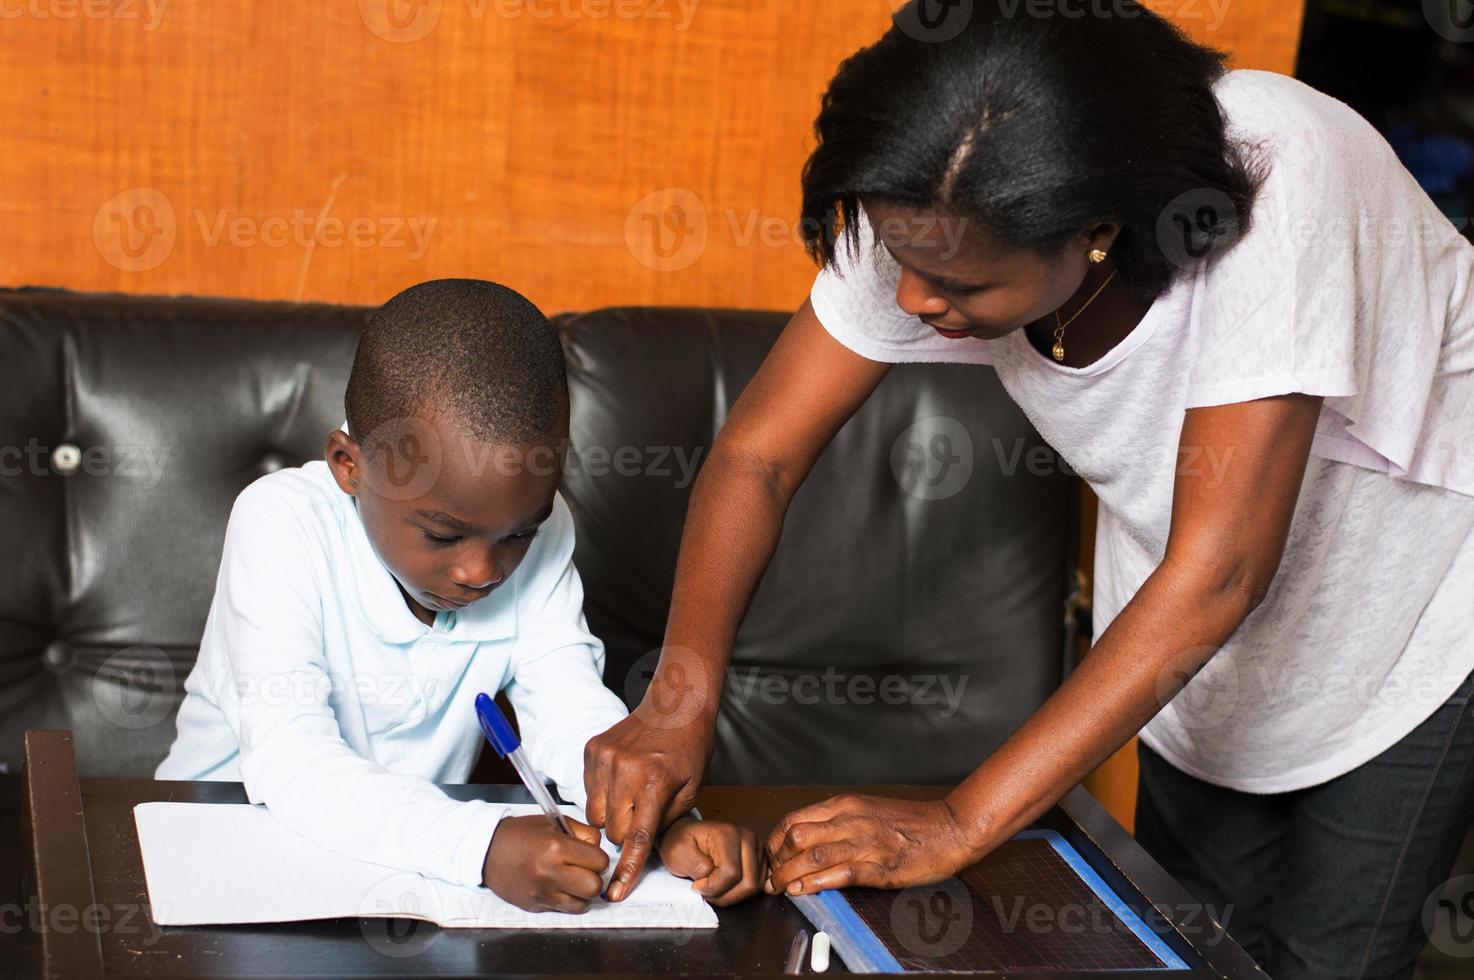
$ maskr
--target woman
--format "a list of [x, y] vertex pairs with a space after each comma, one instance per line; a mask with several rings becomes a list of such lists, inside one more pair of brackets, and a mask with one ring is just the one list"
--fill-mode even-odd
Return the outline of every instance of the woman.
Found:
[[[1077, 670], [1026, 724], [940, 803], [843, 796], [788, 815], [770, 839], [770, 890], [807, 891], [855, 884], [894, 888], [942, 879], [975, 861], [1027, 825], [1138, 731], [1142, 737], [1138, 837], [1201, 903], [1232, 911], [1231, 932], [1274, 978], [1406, 976], [1423, 941], [1419, 916], [1474, 815], [1474, 674], [1474, 255], [1372, 129], [1345, 106], [1282, 75], [1222, 70], [1222, 59], [1132, 2], [1107, 15], [1035, 17], [982, 4], [960, 34], [940, 41], [919, 30], [911, 7], [881, 41], [844, 62], [825, 96], [804, 178], [804, 229], [824, 271], [728, 420], [693, 493], [668, 628], [667, 652], [641, 711], [589, 744], [590, 818], [635, 845], [618, 873], [627, 878], [657, 822], [689, 805], [711, 750], [715, 707], [732, 638], [777, 540], [786, 505], [825, 445], [898, 361], [988, 362], [1045, 438], [1099, 495], [1095, 645]], [[695, 721], [673, 728], [641, 721], [695, 676], [702, 678]]]

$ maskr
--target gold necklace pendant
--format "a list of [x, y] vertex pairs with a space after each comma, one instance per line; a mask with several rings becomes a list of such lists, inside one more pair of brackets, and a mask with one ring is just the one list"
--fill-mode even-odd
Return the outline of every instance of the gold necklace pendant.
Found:
[[1112, 281], [1118, 270], [1112, 270], [1105, 280], [1076, 312], [1067, 320], [1062, 320], [1057, 309], [1055, 315], [1057, 327], [1054, 333], [1054, 344], [1051, 352], [1056, 362], [1063, 362], [1065, 355], [1063, 343], [1063, 336], [1067, 327], [1077, 319], [1095, 300]]

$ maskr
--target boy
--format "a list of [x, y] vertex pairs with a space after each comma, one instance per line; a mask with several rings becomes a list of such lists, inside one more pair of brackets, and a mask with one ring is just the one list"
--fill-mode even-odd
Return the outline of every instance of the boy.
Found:
[[[584, 743], [626, 715], [624, 705], [600, 682], [604, 649], [585, 627], [570, 512], [557, 492], [568, 425], [568, 395], [562, 351], [552, 326], [530, 302], [508, 288], [475, 280], [439, 280], [409, 288], [377, 310], [360, 340], [346, 394], [348, 425], [327, 435], [324, 461], [264, 476], [241, 493], [230, 517], [216, 593], [179, 715], [177, 737], [157, 778], [242, 780], [249, 798], [299, 834], [349, 856], [491, 890], [522, 909], [582, 912], [598, 894], [608, 861], [595, 830], [574, 820], [575, 839], [557, 833], [542, 815], [511, 819], [499, 803], [450, 801], [433, 782], [465, 782], [484, 742], [473, 711], [475, 693], [507, 690], [531, 759], [570, 802], [584, 802]], [[667, 866], [718, 905], [755, 893], [760, 873], [757, 842], [751, 832], [718, 822], [681, 819], [666, 832], [660, 850]]]

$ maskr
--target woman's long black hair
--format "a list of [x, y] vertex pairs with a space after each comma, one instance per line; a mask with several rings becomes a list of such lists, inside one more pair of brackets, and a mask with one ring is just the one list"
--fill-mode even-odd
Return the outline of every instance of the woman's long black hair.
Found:
[[1259, 176], [1247, 150], [1226, 139], [1224, 119], [1210, 87], [1224, 72], [1224, 54], [1196, 43], [1135, 0], [1045, 4], [1004, 0], [911, 0], [881, 40], [846, 59], [829, 85], [814, 127], [819, 142], [803, 169], [803, 231], [809, 251], [819, 263], [832, 264], [841, 237], [856, 245], [860, 197], [873, 195], [909, 207], [932, 209], [976, 220], [1000, 243], [1052, 255], [1095, 222], [1116, 221], [1122, 228], [1112, 251], [1131, 295], [1149, 302], [1167, 288], [1177, 270], [1234, 242], [1246, 229]]

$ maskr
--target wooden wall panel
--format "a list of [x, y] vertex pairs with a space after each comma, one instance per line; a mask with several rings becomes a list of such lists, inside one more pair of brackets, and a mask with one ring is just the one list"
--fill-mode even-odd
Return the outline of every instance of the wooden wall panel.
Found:
[[[297, 4], [223, 0], [0, 0], [0, 187], [0, 283], [375, 303], [414, 281], [445, 275], [487, 276], [513, 284], [550, 311], [617, 303], [678, 303], [788, 308], [799, 302], [813, 273], [793, 234], [799, 175], [820, 93], [839, 60], [885, 28], [891, 0], [336, 0]], [[1300, 5], [1273, 0], [1161, 0], [1156, 6], [1245, 65], [1290, 70], [1298, 34]], [[1076, 7], [1110, 0], [1056, 0]]]

